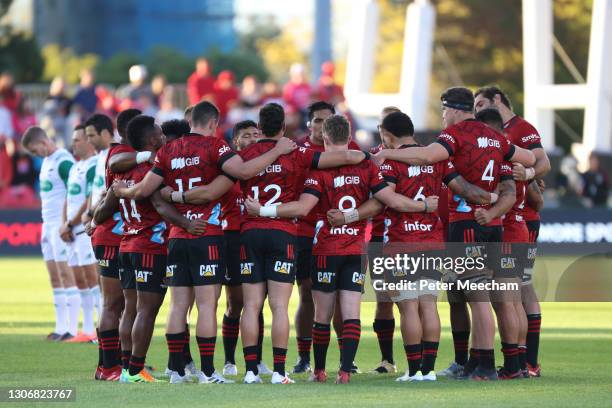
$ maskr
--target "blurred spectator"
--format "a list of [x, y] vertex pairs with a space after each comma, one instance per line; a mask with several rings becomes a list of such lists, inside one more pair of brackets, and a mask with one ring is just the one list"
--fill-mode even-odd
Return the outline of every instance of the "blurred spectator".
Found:
[[334, 82], [334, 75], [335, 67], [332, 61], [324, 62], [321, 67], [322, 73], [316, 87], [316, 94], [318, 99], [325, 101], [333, 105], [337, 105], [339, 103], [344, 101], [345, 99], [343, 92], [343, 88]]
[[[33, 157], [24, 151], [20, 144], [16, 144], [16, 150], [9, 161], [10, 165], [9, 169], [12, 178], [7, 188], [0, 188], [0, 207], [9, 208], [16, 208], [39, 207], [39, 202], [35, 190], [38, 177], [38, 172]], [[5, 173], [3, 168], [2, 173]]]
[[160, 108], [156, 116], [156, 122], [160, 124], [173, 119], [182, 119], [184, 115], [182, 110], [180, 110], [175, 106], [174, 101], [176, 90], [174, 86], [166, 86], [160, 98]]
[[158, 111], [158, 108], [154, 102], [154, 97], [151, 95], [141, 94], [136, 102], [136, 106], [142, 111], [142, 115], [145, 115], [155, 117]]
[[117, 101], [112, 91], [105, 87], [100, 85], [101, 86], [96, 87], [96, 94], [99, 102], [98, 104], [97, 111], [112, 118], [118, 113]]
[[30, 107], [29, 101], [25, 97], [21, 97], [19, 101], [15, 115], [13, 117], [14, 139], [16, 144], [19, 144], [21, 137], [27, 128], [37, 124], [36, 116]]
[[607, 205], [609, 190], [609, 184], [607, 172], [600, 166], [599, 158], [595, 153], [591, 153], [589, 160], [589, 170], [581, 174], [582, 182], [582, 195], [587, 201], [587, 205], [590, 207], [603, 207]]
[[71, 100], [65, 94], [65, 83], [62, 77], [55, 77], [50, 84], [49, 94], [43, 105], [43, 109], [40, 122], [40, 126], [46, 131], [49, 137], [55, 141], [58, 146], [67, 148], [70, 146], [70, 142], [67, 130], [67, 117], [70, 112], [70, 108]]
[[244, 77], [241, 85], [240, 96], [240, 101], [246, 106], [251, 106], [249, 107], [257, 106], [260, 102], [262, 97], [260, 87], [255, 77], [251, 75]]
[[148, 71], [145, 65], [135, 65], [129, 68], [129, 77], [130, 83], [121, 87], [117, 91], [117, 96], [121, 101], [119, 108], [119, 110], [122, 110], [130, 108], [137, 108], [144, 111], [143, 107], [138, 104], [148, 100], [151, 105], [154, 97], [150, 87], [146, 82], [148, 75]]
[[163, 75], [156, 75], [151, 82], [151, 88], [154, 98], [153, 102], [157, 107], [161, 106], [161, 99], [165, 89], [168, 85], [166, 77]]
[[16, 89], [15, 85], [14, 78], [11, 73], [5, 72], [0, 75], [0, 95], [3, 99], [4, 106], [12, 112], [15, 112], [19, 102], [21, 95]]
[[88, 117], [95, 112], [98, 102], [98, 98], [96, 94], [94, 73], [89, 69], [83, 69], [80, 74], [80, 83], [72, 102], [75, 105], [79, 106], [84, 117]]
[[7, 139], [13, 139], [14, 135], [13, 116], [11, 110], [6, 106], [4, 97], [0, 93], [0, 143]]
[[221, 123], [225, 121], [229, 108], [237, 102], [239, 95], [239, 91], [237, 87], [234, 83], [234, 77], [233, 73], [227, 70], [225, 70], [220, 72], [214, 84], [214, 101], [220, 112]]
[[210, 72], [211, 70], [208, 61], [204, 58], [198, 58], [196, 62], [196, 70], [191, 74], [187, 80], [187, 91], [189, 103], [193, 105], [203, 100], [213, 101], [213, 93], [215, 81]]
[[282, 98], [282, 94], [280, 86], [276, 82], [270, 81], [264, 84], [262, 88], [261, 105], [273, 102], [281, 105], [285, 104]]
[[305, 69], [303, 65], [298, 63], [293, 63], [290, 68], [290, 78], [288, 83], [284, 85], [283, 94], [283, 98], [287, 104], [292, 106], [299, 110], [300, 112], [305, 113], [307, 108], [310, 103], [312, 90], [310, 85], [307, 80], [305, 73]]

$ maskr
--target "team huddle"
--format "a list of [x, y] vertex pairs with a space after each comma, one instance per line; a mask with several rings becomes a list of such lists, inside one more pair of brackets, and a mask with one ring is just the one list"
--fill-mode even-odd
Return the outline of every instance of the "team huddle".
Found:
[[[295, 281], [298, 285], [299, 303], [294, 322], [299, 357], [292, 373], [309, 373], [311, 382], [327, 382], [327, 354], [333, 325], [341, 355], [336, 383], [346, 384], [359, 370], [355, 363], [361, 332], [360, 306], [368, 269], [373, 283], [372, 258], [378, 255], [444, 253], [447, 243], [463, 244], [463, 256], [477, 248], [486, 251], [487, 268], [464, 274], [430, 269], [421, 271], [411, 279], [426, 283], [414, 290], [376, 291], [376, 313], [374, 323], [382, 361], [371, 373], [396, 373], [393, 349], [395, 327], [394, 304], [400, 313], [401, 331], [408, 368], [396, 381], [434, 381], [440, 376], [478, 380], [513, 379], [541, 376], [538, 355], [541, 310], [532, 284], [543, 184], [540, 180], [551, 168], [535, 128], [514, 113], [506, 95], [496, 87], [481, 88], [476, 92], [455, 86], [441, 94], [444, 129], [434, 143], [424, 146], [417, 143], [411, 118], [393, 106], [383, 109], [378, 128], [382, 144], [364, 153], [351, 139], [351, 123], [326, 102], [316, 102], [308, 107], [309, 136], [297, 142], [285, 137], [285, 113], [281, 106], [271, 102], [260, 109], [258, 122], [244, 121], [235, 125], [231, 144], [215, 136], [220, 110], [206, 100], [186, 109], [184, 120], [172, 120], [159, 125], [135, 108], [122, 111], [116, 120], [117, 143], [111, 118], [97, 113], [73, 131], [73, 155], [56, 147], [40, 127], [30, 127], [21, 142], [33, 154], [45, 157], [40, 176], [43, 221], [42, 250], [54, 290], [56, 325], [48, 340], [98, 343], [97, 381], [158, 382], [145, 362], [158, 312], [170, 288], [170, 308], [166, 326], [168, 361], [165, 373], [170, 383], [234, 383], [225, 377], [238, 375], [235, 353], [240, 334], [244, 357], [244, 383], [263, 383], [261, 375], [271, 375], [272, 384], [292, 384], [286, 365], [290, 326], [288, 308]], [[448, 290], [455, 358], [448, 368], [434, 372], [441, 330], [437, 306], [438, 291], [429, 285], [451, 276], [457, 281], [480, 283], [495, 280], [517, 284], [519, 291]], [[227, 302], [221, 327], [225, 362], [222, 372], [215, 370], [214, 359], [218, 329], [217, 307], [223, 285]], [[262, 360], [265, 299], [271, 309], [272, 370]], [[495, 314], [499, 331], [504, 364], [497, 370], [494, 357]], [[201, 365], [197, 368], [190, 351], [190, 330], [194, 324]], [[523, 250], [491, 250], [494, 243], [518, 244]], [[79, 309], [83, 308], [83, 331], [78, 332]], [[393, 270], [394, 278], [406, 276], [406, 271]], [[192, 308], [198, 309], [195, 322], [190, 319]], [[94, 329], [94, 311], [97, 307], [98, 323]], [[371, 244], [365, 256], [366, 236]]]

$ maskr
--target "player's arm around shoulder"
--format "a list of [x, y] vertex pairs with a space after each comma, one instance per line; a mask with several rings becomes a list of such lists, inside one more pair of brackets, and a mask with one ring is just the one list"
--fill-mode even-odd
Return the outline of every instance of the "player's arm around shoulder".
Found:
[[[281, 156], [293, 152], [297, 147], [296, 143], [290, 139], [282, 136], [278, 141], [273, 148], [265, 153], [245, 162], [241, 156], [233, 153], [227, 159], [223, 160], [223, 157], [219, 157], [221, 170], [233, 177], [242, 180], [247, 180], [257, 175]], [[230, 152], [231, 148], [225, 143]]]

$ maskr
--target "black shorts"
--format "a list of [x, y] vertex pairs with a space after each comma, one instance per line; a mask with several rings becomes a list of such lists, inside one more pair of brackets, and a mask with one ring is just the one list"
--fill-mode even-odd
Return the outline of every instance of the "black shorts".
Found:
[[233, 231], [224, 231], [224, 238], [226, 261], [226, 271], [224, 284], [228, 286], [237, 286], [241, 285], [240, 274], [240, 257], [239, 257], [241, 241], [241, 236], [240, 231], [231, 230]]
[[121, 275], [121, 281], [124, 289], [135, 289], [140, 292], [150, 292], [154, 293], [165, 294], [167, 289], [166, 278], [166, 263], [167, 259], [166, 255], [160, 254], [122, 253], [121, 252], [120, 257], [123, 268]]
[[527, 254], [525, 264], [525, 268], [522, 280], [524, 284], [528, 284], [532, 282], [534, 268], [535, 264], [535, 260], [537, 255], [537, 241], [539, 234], [540, 227], [540, 223], [539, 219], [534, 221], [528, 221], [526, 222], [528, 230], [529, 242], [527, 249]]
[[120, 273], [121, 265], [119, 257], [119, 246], [108, 246], [98, 245], [94, 247], [95, 256], [98, 261], [101, 276], [108, 278], [120, 279]]
[[[501, 270], [501, 244], [503, 241], [503, 226], [482, 226], [474, 220], [463, 220], [449, 223], [449, 242], [456, 243], [462, 243], [466, 245], [452, 245], [450, 253], [454, 257], [477, 257], [484, 258], [484, 262], [487, 268], [493, 272], [493, 277], [500, 276]], [[459, 276], [460, 279], [482, 275], [482, 273], [471, 271]]]
[[258, 283], [270, 280], [272, 281], [289, 283], [293, 284], [295, 280], [296, 268], [296, 259], [295, 254], [296, 240], [296, 236], [286, 232], [278, 230], [269, 230], [253, 229], [242, 233], [241, 240], [242, 244], [240, 252], [241, 266], [241, 283]]
[[298, 282], [306, 279], [310, 279], [313, 262], [312, 252], [313, 244], [313, 238], [309, 237], [297, 236], [297, 243], [296, 278]]
[[205, 236], [193, 239], [175, 238], [170, 239], [168, 245], [168, 251], [166, 275], [168, 286], [198, 286], [216, 284], [222, 284], [225, 280], [226, 265], [225, 262], [225, 244], [223, 235], [217, 235], [215, 236]]
[[316, 290], [329, 293], [339, 290], [362, 292], [364, 286], [365, 276], [365, 259], [360, 255], [316, 255], [313, 270], [311, 275], [312, 285], [312, 290]]

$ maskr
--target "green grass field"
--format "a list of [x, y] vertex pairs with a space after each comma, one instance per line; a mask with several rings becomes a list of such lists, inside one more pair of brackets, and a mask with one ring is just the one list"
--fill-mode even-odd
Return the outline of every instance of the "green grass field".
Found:
[[[76, 387], [77, 403], [63, 403], [67, 406], [145, 406], [149, 407], [166, 406], [247, 406], [288, 407], [314, 405], [360, 406], [481, 407], [608, 407], [612, 406], [612, 304], [594, 303], [548, 303], [543, 305], [543, 330], [541, 348], [543, 378], [507, 382], [479, 383], [443, 380], [433, 383], [395, 383], [395, 375], [354, 375], [349, 386], [339, 386], [330, 381], [326, 385], [308, 383], [305, 376], [294, 376], [297, 384], [287, 387], [264, 385], [212, 385], [126, 384], [97, 382], [92, 379], [98, 353], [95, 345], [59, 344], [49, 343], [42, 340], [53, 328], [53, 309], [47, 276], [41, 259], [0, 258], [1, 287], [0, 306], [0, 387]], [[356, 361], [363, 371], [373, 368], [379, 359], [376, 339], [371, 327], [375, 305], [366, 301], [362, 309], [362, 323], [364, 330]], [[148, 359], [149, 363], [161, 370], [165, 367], [167, 356], [163, 334], [167, 307], [166, 303], [160, 314]], [[453, 358], [447, 305], [439, 303], [443, 329], [437, 368], [441, 369]], [[403, 371], [406, 367], [400, 336], [397, 330], [394, 347], [398, 368]], [[333, 340], [328, 357], [331, 379], [338, 359], [338, 353]], [[287, 362], [291, 365], [296, 359], [295, 341], [292, 333]], [[222, 344], [218, 335], [216, 369], [222, 369]], [[271, 366], [271, 346], [267, 337], [264, 352], [265, 361]], [[237, 353], [240, 372], [243, 370], [240, 343]], [[270, 313], [266, 317], [266, 335], [269, 336]], [[294, 293], [290, 314], [295, 310], [297, 294]], [[503, 360], [497, 344], [496, 356], [499, 364]], [[218, 316], [221, 316], [224, 306], [220, 304]], [[30, 402], [20, 406], [36, 406]], [[191, 350], [197, 349], [194, 342]]]

